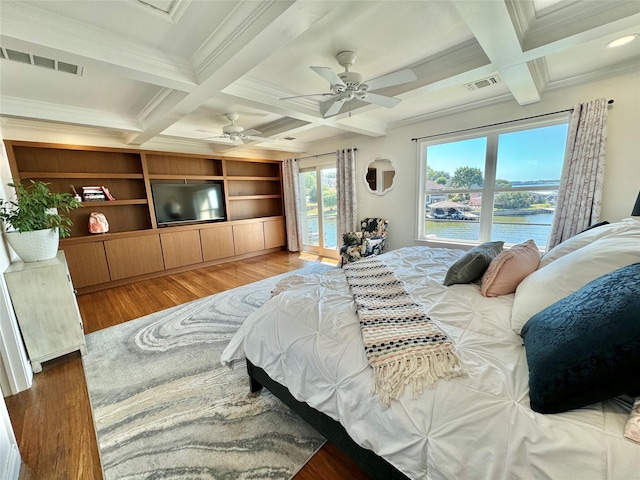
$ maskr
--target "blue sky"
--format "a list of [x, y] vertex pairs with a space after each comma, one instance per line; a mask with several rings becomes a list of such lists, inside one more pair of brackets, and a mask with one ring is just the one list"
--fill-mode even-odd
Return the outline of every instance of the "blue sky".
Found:
[[[542, 180], [556, 180], [560, 178], [562, 163], [565, 147], [568, 124], [564, 124], [499, 135], [497, 178], [511, 181]], [[428, 152], [427, 164], [436, 171], [442, 170], [447, 171], [452, 175], [457, 168], [467, 166], [479, 168], [484, 171], [486, 138], [477, 138], [447, 144], [430, 146]]]

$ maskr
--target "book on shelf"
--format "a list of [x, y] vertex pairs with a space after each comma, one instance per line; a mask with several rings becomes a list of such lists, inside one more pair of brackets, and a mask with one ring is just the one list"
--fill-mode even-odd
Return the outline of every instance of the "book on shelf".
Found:
[[112, 196], [107, 187], [103, 186], [86, 186], [82, 188], [82, 196], [85, 201], [105, 201], [107, 200], [112, 201], [116, 199]]
[[116, 198], [112, 196], [107, 187], [103, 186], [101, 186], [101, 190], [102, 190], [106, 198], [110, 201], [114, 201], [115, 199]]

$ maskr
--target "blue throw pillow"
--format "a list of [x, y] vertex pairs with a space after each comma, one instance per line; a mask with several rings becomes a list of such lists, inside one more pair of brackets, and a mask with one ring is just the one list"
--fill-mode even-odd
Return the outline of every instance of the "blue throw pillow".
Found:
[[592, 281], [577, 291], [534, 315], [524, 326], [521, 333], [524, 341], [528, 365], [531, 409], [540, 413], [558, 413], [585, 406], [627, 393], [636, 394], [640, 391], [640, 263], [635, 263], [611, 272]]

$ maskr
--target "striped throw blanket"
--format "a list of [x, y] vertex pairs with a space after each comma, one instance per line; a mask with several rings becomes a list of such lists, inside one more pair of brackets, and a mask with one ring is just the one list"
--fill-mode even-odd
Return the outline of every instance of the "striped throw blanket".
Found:
[[386, 407], [401, 395], [406, 385], [410, 385], [414, 399], [422, 392], [423, 388], [433, 386], [439, 379], [463, 375], [465, 370], [455, 351], [452, 343], [427, 315], [424, 309], [411, 298], [404, 285], [376, 255], [347, 265], [343, 268], [355, 301], [367, 357], [374, 372], [373, 392], [379, 394], [382, 405]]

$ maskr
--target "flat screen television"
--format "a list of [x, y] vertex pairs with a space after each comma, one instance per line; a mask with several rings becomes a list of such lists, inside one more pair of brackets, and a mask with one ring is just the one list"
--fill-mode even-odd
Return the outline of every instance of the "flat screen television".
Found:
[[213, 183], [199, 184], [185, 184], [155, 183], [151, 185], [154, 209], [158, 226], [165, 226], [178, 224], [222, 221], [226, 220], [223, 183], [217, 181]]

